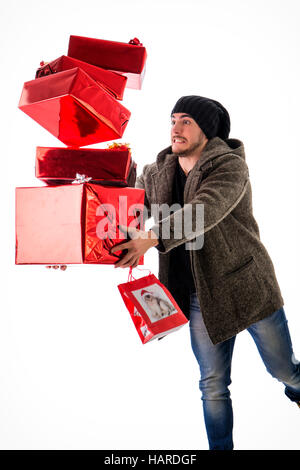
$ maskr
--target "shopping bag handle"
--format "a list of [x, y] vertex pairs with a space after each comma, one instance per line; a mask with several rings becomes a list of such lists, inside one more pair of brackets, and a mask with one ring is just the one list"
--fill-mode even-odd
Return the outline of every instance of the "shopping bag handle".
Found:
[[[134, 277], [132, 273], [133, 269], [133, 268], [131, 265], [129, 268], [128, 278], [128, 282], [130, 282], [134, 280], [136, 280], [136, 278]], [[139, 268], [134, 268], [139, 270], [141, 271], [145, 270], [150, 272], [149, 273], [148, 275], [152, 275], [151, 270], [147, 269]]]

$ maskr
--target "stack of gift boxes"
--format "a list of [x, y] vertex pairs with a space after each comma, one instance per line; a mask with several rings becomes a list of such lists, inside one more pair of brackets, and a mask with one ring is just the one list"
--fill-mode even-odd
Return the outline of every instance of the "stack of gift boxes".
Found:
[[[34, 80], [24, 82], [19, 108], [64, 143], [67, 147], [36, 147], [35, 175], [45, 186], [16, 188], [16, 264], [80, 264], [84, 263], [115, 264], [122, 255], [122, 250], [111, 254], [110, 249], [124, 240], [124, 234], [117, 226], [134, 226], [143, 230], [144, 190], [134, 188], [136, 173], [136, 165], [127, 144], [111, 143], [106, 149], [81, 147], [122, 138], [131, 114], [120, 102], [126, 87], [141, 89], [145, 70], [146, 50], [137, 38], [125, 43], [70, 35], [68, 53], [49, 63], [41, 63]], [[138, 263], [143, 265], [143, 256]]]

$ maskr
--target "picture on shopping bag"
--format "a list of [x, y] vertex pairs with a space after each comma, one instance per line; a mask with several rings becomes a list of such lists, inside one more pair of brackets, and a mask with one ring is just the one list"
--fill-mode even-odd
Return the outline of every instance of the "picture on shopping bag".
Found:
[[172, 304], [162, 288], [157, 284], [153, 284], [151, 285], [131, 292], [141, 305], [147, 314], [152, 323], [162, 319], [179, 312]]

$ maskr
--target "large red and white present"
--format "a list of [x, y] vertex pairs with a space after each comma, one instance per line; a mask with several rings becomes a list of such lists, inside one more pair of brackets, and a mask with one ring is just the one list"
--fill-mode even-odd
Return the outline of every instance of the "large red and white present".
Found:
[[80, 174], [90, 178], [89, 182], [97, 184], [120, 186], [129, 186], [134, 187], [136, 178], [136, 163], [132, 160], [129, 146], [117, 144], [107, 149], [95, 149], [85, 148], [81, 149], [48, 147], [36, 147], [35, 176], [49, 185], [69, 184], [76, 179], [76, 174]]
[[132, 39], [128, 43], [91, 38], [71, 35], [69, 41], [68, 56], [72, 57], [109, 70], [121, 73], [127, 77], [127, 87], [137, 89], [141, 89], [145, 73], [145, 69], [147, 54], [146, 49], [137, 38]]
[[[168, 334], [176, 331], [189, 321], [188, 320], [168, 290], [157, 278], [153, 273], [147, 276], [118, 285], [118, 289], [127, 308], [139, 336], [143, 344], [147, 343], [152, 340], [161, 338]], [[132, 269], [129, 270], [131, 275]]]
[[[16, 251], [15, 264], [114, 264], [124, 255], [122, 248], [113, 254], [109, 253], [112, 247], [127, 240], [118, 228], [118, 224], [143, 230], [144, 189], [107, 187], [86, 183], [52, 186], [16, 188]], [[143, 256], [138, 263], [143, 265]]]
[[48, 75], [78, 67], [86, 72], [90, 77], [101, 85], [117, 99], [122, 100], [127, 81], [127, 77], [121, 74], [100, 68], [74, 58], [63, 55], [62, 56], [48, 63], [41, 63], [41, 66], [37, 69], [35, 79]]
[[19, 108], [61, 141], [68, 146], [79, 147], [120, 138], [124, 132], [131, 114], [125, 107], [85, 72], [79, 68], [73, 68], [24, 83], [23, 89], [19, 103]]

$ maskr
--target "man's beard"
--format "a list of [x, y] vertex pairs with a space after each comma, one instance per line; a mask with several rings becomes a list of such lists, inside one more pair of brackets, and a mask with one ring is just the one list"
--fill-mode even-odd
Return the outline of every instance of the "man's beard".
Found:
[[179, 152], [173, 152], [173, 154], [182, 157], [187, 157], [194, 153], [198, 148], [202, 146], [202, 140], [201, 140], [196, 143], [192, 144], [190, 147], [183, 151]]

